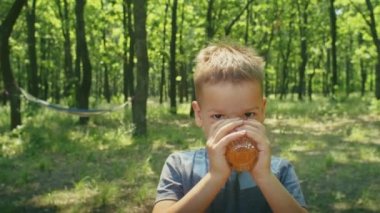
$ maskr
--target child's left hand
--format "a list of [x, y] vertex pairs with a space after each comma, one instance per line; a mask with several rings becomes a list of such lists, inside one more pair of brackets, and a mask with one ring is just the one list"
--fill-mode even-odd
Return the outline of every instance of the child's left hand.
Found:
[[270, 144], [268, 139], [266, 135], [266, 130], [264, 125], [258, 121], [253, 119], [249, 120], [245, 120], [243, 126], [239, 128], [243, 129], [247, 131], [246, 135], [254, 141], [256, 149], [258, 150], [258, 157], [257, 162], [254, 166], [250, 172], [252, 176], [255, 180], [267, 177], [267, 175], [271, 175], [271, 153]]

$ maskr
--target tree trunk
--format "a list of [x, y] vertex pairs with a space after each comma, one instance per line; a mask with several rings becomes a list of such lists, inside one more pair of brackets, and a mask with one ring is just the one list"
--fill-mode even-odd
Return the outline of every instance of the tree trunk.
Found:
[[[299, 100], [303, 100], [303, 97], [305, 94], [306, 85], [305, 80], [305, 72], [308, 59], [307, 46], [307, 29], [308, 19], [307, 10], [309, 2], [308, 1], [304, 2], [304, 0], [302, 0], [300, 4], [297, 0], [297, 4], [299, 15], [299, 22], [300, 38], [301, 56], [301, 63], [299, 67], [298, 98]], [[300, 7], [302, 3], [302, 10]]]
[[[360, 92], [361, 90], [361, 96], [364, 96], [365, 94], [365, 89], [367, 80], [367, 76], [368, 76], [366, 68], [365, 68], [363, 59], [361, 59], [359, 60], [360, 68], [360, 73], [361, 79], [360, 83], [361, 87]], [[358, 39], [358, 44], [360, 47], [363, 43], [363, 35], [360, 33], [359, 32]]]
[[369, 24], [373, 42], [376, 48], [377, 52], [377, 57], [375, 79], [375, 93], [376, 99], [380, 100], [380, 39], [379, 39], [376, 27], [376, 22], [374, 14], [374, 10], [370, 0], [366, 0], [366, 4], [370, 15], [370, 19]]
[[208, 0], [207, 14], [206, 19], [206, 31], [207, 39], [210, 40], [212, 39], [215, 33], [213, 19], [213, 8], [215, 0]]
[[177, 110], [176, 95], [176, 79], [177, 75], [176, 66], [176, 44], [177, 24], [177, 10], [178, 0], [174, 0], [173, 2], [172, 9], [172, 20], [171, 25], [172, 23], [172, 28], [170, 46], [170, 73], [169, 77], [170, 83], [169, 91], [170, 105], [170, 111], [172, 114], [176, 114]]
[[352, 34], [347, 35], [349, 36], [348, 47], [346, 48], [345, 61], [346, 69], [345, 67], [346, 77], [346, 96], [349, 96], [351, 92], [351, 88], [352, 72], [352, 65], [351, 61], [352, 49], [353, 40], [352, 38]]
[[64, 97], [65, 97], [69, 96], [73, 88], [75, 81], [75, 79], [73, 67], [73, 59], [71, 51], [70, 25], [69, 11], [68, 7], [69, 7], [67, 0], [63, 0], [63, 10], [61, 6], [60, 0], [56, 0], [57, 8], [58, 6], [58, 11], [61, 21], [61, 28], [64, 39], [64, 76], [65, 76], [63, 93]]
[[35, 25], [36, 16], [35, 12], [36, 8], [36, 0], [33, 0], [32, 3], [31, 7], [28, 6], [28, 3], [26, 3], [26, 7], [27, 7], [26, 13], [27, 33], [28, 54], [29, 56], [29, 67], [27, 67], [28, 81], [28, 92], [33, 95], [33, 96], [38, 97], [38, 86], [39, 82], [38, 81], [38, 77], [36, 49]]
[[[91, 86], [91, 77], [92, 79], [91, 65], [86, 41], [85, 36], [84, 7], [87, 0], [77, 0], [75, 9], [76, 17], [76, 38], [77, 42], [76, 51], [77, 55], [76, 56], [76, 68], [77, 76], [79, 73], [79, 78], [77, 82], [77, 96], [76, 94], [77, 100], [77, 106], [82, 109], [88, 109], [89, 105], [89, 98]], [[88, 121], [88, 117], [80, 117], [79, 122], [81, 124], [86, 124]]]
[[104, 72], [104, 78], [103, 91], [103, 95], [107, 102], [108, 103], [110, 103], [111, 99], [111, 93], [109, 81], [109, 72], [108, 67], [106, 63], [103, 64]]
[[[268, 33], [264, 33], [263, 36], [257, 44], [258, 45], [262, 45], [263, 49], [262, 54], [266, 62], [265, 65], [270, 64], [270, 54], [272, 46], [272, 44], [275, 32], [275, 21], [273, 20], [277, 20], [279, 17], [278, 7], [275, 6], [275, 11], [273, 11], [273, 14], [277, 14], [273, 17], [272, 24], [270, 33], [268, 36]], [[269, 77], [270, 76], [266, 75], [264, 85], [265, 83], [264, 87], [265, 95], [268, 97], [270, 94], [270, 88]], [[258, 47], [256, 48], [260, 49], [262, 48]], [[269, 12], [268, 9], [267, 12]]]
[[[124, 41], [124, 52], [123, 69], [123, 73], [124, 79], [123, 77], [124, 98], [127, 102], [128, 97], [132, 97], [134, 93], [134, 77], [133, 70], [134, 66], [135, 46], [133, 27], [132, 18], [133, 13], [132, 10], [132, 5], [131, 0], [123, 0], [123, 19]], [[129, 44], [127, 44], [129, 40]]]
[[[103, 95], [107, 102], [108, 103], [110, 103], [111, 99], [111, 92], [110, 88], [109, 77], [108, 60], [103, 60], [102, 62], [104, 75], [103, 84]], [[108, 55], [107, 46], [106, 28], [106, 24], [103, 25], [102, 34], [102, 39], [103, 47], [105, 51], [105, 53], [103, 57], [108, 58], [107, 55]], [[104, 4], [102, 0], [101, 1], [101, 10], [104, 11]]]
[[13, 30], [15, 23], [21, 12], [22, 8], [25, 4], [27, 0], [15, 0], [9, 12], [2, 21], [0, 27], [0, 71], [2, 72], [5, 90], [7, 95], [10, 102], [10, 128], [13, 129], [22, 124], [21, 119], [21, 110], [20, 112], [21, 104], [19, 90], [11, 68], [10, 59], [10, 54], [9, 39]]
[[[249, 32], [249, 28], [251, 19], [251, 8], [249, 5], [246, 9], [246, 22], [245, 26], [244, 41], [245, 45], [248, 45]], [[249, 1], [251, 0], [247, 0], [247, 4]]]
[[282, 57], [283, 63], [282, 70], [281, 89], [280, 99], [282, 100], [287, 94], [288, 90], [289, 76], [288, 62], [290, 57], [292, 48], [291, 47], [293, 36], [293, 21], [291, 20], [289, 21], [288, 30], [288, 38], [286, 46], [286, 52], [284, 53], [281, 48], [280, 52]]
[[48, 94], [49, 90], [48, 80], [50, 72], [48, 72], [48, 69], [46, 65], [48, 60], [49, 60], [48, 56], [49, 50], [49, 42], [47, 38], [45, 37], [41, 37], [40, 40], [40, 45], [41, 55], [40, 59], [41, 63], [40, 70], [40, 78], [41, 84], [40, 97], [45, 100], [48, 98]]
[[134, 134], [135, 136], [147, 134], [147, 125], [146, 121], [147, 107], [148, 90], [149, 78], [149, 63], [147, 49], [147, 36], [146, 29], [147, 7], [147, 0], [134, 0], [133, 10], [134, 12], [135, 34], [135, 42], [137, 62], [137, 82], [135, 94], [132, 99], [132, 112], [133, 122], [135, 126]]
[[330, 0], [330, 5], [329, 9], [330, 17], [330, 31], [332, 42], [331, 40], [332, 58], [332, 89], [332, 93], [335, 94], [336, 87], [338, 86], [338, 75], [337, 60], [336, 39], [337, 41], [336, 22], [336, 15], [335, 11], [334, 2], [336, 0]]
[[185, 18], [184, 7], [185, 4], [182, 4], [181, 13], [181, 20], [179, 36], [179, 53], [182, 58], [182, 59], [180, 62], [180, 74], [181, 78], [179, 86], [179, 94], [180, 98], [178, 102], [183, 103], [183, 99], [184, 99], [188, 100], [187, 87], [188, 87], [187, 82], [187, 73], [185, 60], [185, 53], [183, 41], [183, 37], [184, 21]]
[[166, 82], [166, 78], [165, 71], [166, 67], [165, 67], [167, 55], [166, 52], [166, 31], [167, 17], [169, 5], [169, 2], [166, 2], [165, 4], [164, 23], [163, 29], [162, 44], [163, 45], [161, 53], [162, 60], [161, 65], [161, 69], [159, 91], [159, 103], [162, 104], [164, 100], [164, 94], [167, 94], [163, 91], [165, 90]]
[[127, 70], [128, 88], [130, 97], [134, 96], [135, 92], [135, 86], [134, 79], [135, 81], [134, 72], [135, 61], [134, 63], [135, 55], [135, 33], [133, 29], [133, 21], [132, 0], [129, 0], [127, 5], [128, 13], [128, 24], [129, 44], [129, 53]]
[[308, 89], [308, 96], [310, 101], [312, 101], [313, 87], [312, 82], [313, 84], [313, 79], [315, 75], [315, 66], [313, 72], [314, 73], [309, 74]]
[[326, 71], [323, 76], [323, 80], [324, 84], [323, 91], [324, 96], [328, 96], [331, 90], [330, 88], [331, 84], [328, 82], [333, 78], [329, 78], [329, 76], [331, 72], [331, 49], [329, 48], [327, 48], [326, 61], [326, 63], [325, 68], [326, 66]]

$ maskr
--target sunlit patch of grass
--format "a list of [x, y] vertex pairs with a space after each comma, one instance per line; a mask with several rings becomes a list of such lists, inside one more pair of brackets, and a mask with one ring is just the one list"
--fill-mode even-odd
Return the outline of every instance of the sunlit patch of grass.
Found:
[[[6, 132], [0, 135], [0, 208], [8, 212], [18, 212], [26, 210], [41, 212], [123, 212], [126, 208], [128, 212], [150, 212], [154, 201], [157, 182], [164, 162], [168, 155], [174, 151], [204, 147], [205, 141], [202, 130], [195, 125], [193, 118], [189, 118], [190, 103], [179, 104], [176, 116], [169, 112], [167, 103], [162, 105], [151, 99], [148, 103], [148, 136], [133, 138], [131, 135], [133, 128], [130, 105], [124, 110], [93, 117], [87, 126], [77, 125], [77, 117], [45, 109], [35, 109], [23, 119], [24, 124], [12, 132]], [[312, 102], [308, 101], [300, 102], [292, 100], [268, 100], [268, 113], [266, 124], [272, 147], [273, 154], [286, 158], [294, 164], [310, 208], [310, 212], [380, 212], [379, 202], [380, 150], [380, 113], [379, 102], [367, 97], [354, 96], [346, 100], [336, 101], [317, 96]], [[0, 114], [0, 130], [8, 129], [8, 114]], [[0, 107], [0, 113], [9, 111], [4, 107]]]
[[12, 138], [12, 137], [8, 135], [3, 135], [5, 136], [1, 136], [1, 148], [0, 157], [6, 157], [8, 158], [13, 157], [23, 152], [23, 143], [22, 139], [18, 138]]
[[117, 205], [121, 193], [118, 184], [111, 182], [103, 182], [89, 178], [90, 177], [86, 177], [74, 184], [74, 188], [70, 189], [66, 189], [53, 191], [39, 196], [35, 196], [27, 202], [31, 205], [42, 207], [45, 206], [54, 206], [63, 207], [60, 211], [69, 212], [80, 210], [83, 211], [87, 211], [90, 209], [100, 209], [105, 206]]

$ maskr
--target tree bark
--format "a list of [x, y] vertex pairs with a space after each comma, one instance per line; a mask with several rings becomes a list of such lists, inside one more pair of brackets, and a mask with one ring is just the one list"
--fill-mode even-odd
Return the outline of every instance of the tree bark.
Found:
[[25, 0], [15, 0], [9, 12], [1, 23], [0, 28], [0, 70], [3, 76], [4, 85], [8, 98], [10, 102], [10, 128], [13, 129], [22, 124], [20, 108], [21, 108], [20, 94], [17, 83], [15, 79], [11, 68], [10, 59], [10, 54], [9, 39], [10, 37], [17, 19], [19, 16], [23, 7], [27, 1]]
[[330, 0], [330, 5], [329, 9], [330, 17], [330, 31], [332, 42], [331, 40], [332, 59], [332, 85], [331, 90], [332, 88], [332, 93], [335, 94], [336, 87], [338, 86], [338, 76], [337, 57], [337, 52], [336, 43], [337, 39], [336, 24], [336, 15], [335, 11], [334, 2], [336, 0]]
[[169, 2], [166, 2], [165, 5], [164, 22], [162, 39], [162, 43], [161, 60], [161, 72], [160, 76], [159, 95], [159, 103], [162, 104], [164, 100], [164, 96], [166, 93], [164, 92], [166, 83], [166, 78], [165, 71], [166, 67], [165, 67], [167, 55], [166, 52], [166, 31], [167, 17], [169, 6]]
[[188, 102], [188, 96], [187, 89], [188, 91], [188, 86], [187, 81], [188, 83], [187, 75], [186, 64], [184, 58], [185, 60], [185, 54], [183, 38], [184, 22], [185, 18], [184, 5], [186, 4], [182, 4], [181, 13], [181, 19], [179, 37], [179, 53], [182, 58], [182, 60], [180, 60], [180, 73], [181, 79], [179, 87], [179, 94], [180, 98], [178, 102], [183, 103], [183, 99], [186, 99]]
[[[246, 21], [245, 26], [244, 41], [245, 45], [248, 45], [249, 33], [249, 28], [251, 20], [251, 15], [252, 11], [250, 6], [249, 5], [246, 9]], [[248, 4], [250, 0], [247, 0], [247, 4]]]
[[131, 0], [123, 0], [123, 19], [124, 41], [124, 53], [123, 68], [123, 72], [124, 80], [123, 78], [124, 98], [126, 102], [128, 98], [134, 96], [134, 76], [133, 71], [134, 67], [135, 47], [135, 42], [132, 19], [133, 13], [132, 8], [132, 4]]
[[301, 63], [299, 67], [298, 98], [299, 100], [303, 100], [303, 98], [305, 94], [306, 85], [305, 78], [305, 74], [306, 66], [308, 61], [307, 44], [307, 29], [308, 19], [307, 10], [309, 3], [309, 1], [304, 2], [304, 0], [301, 0], [300, 4], [297, 0], [297, 4], [299, 15], [299, 21], [300, 41], [300, 45], [301, 49], [300, 53], [301, 59]]
[[326, 59], [326, 63], [325, 65], [326, 71], [323, 75], [323, 93], [325, 97], [329, 95], [331, 90], [330, 88], [331, 84], [328, 82], [333, 78], [329, 78], [329, 76], [331, 72], [331, 49], [329, 48], [327, 48]]
[[308, 96], [310, 101], [312, 101], [313, 89], [313, 84], [312, 86], [314, 75], [315, 77], [315, 66], [313, 72], [314, 73], [309, 74], [308, 85]]
[[146, 120], [147, 108], [148, 88], [149, 80], [149, 63], [147, 49], [147, 34], [146, 29], [147, 7], [147, 0], [134, 0], [133, 5], [135, 29], [135, 42], [137, 62], [137, 81], [136, 90], [134, 95], [132, 99], [132, 112], [133, 122], [135, 126], [134, 132], [134, 136], [145, 135], [147, 134], [147, 124]]
[[178, 0], [174, 0], [173, 2], [172, 9], [172, 21], [171, 23], [172, 27], [170, 46], [170, 60], [169, 64], [170, 68], [170, 73], [169, 78], [170, 82], [169, 89], [170, 107], [170, 111], [172, 114], [176, 114], [177, 110], [176, 95], [176, 86], [177, 88], [176, 79], [177, 75], [176, 66], [176, 45], [177, 25], [177, 12]]
[[[111, 91], [110, 87], [109, 78], [108, 60], [104, 60], [102, 61], [103, 71], [103, 76], [104, 74], [103, 83], [103, 95], [107, 102], [108, 103], [110, 103], [111, 99]], [[107, 55], [108, 55], [107, 46], [107, 39], [106, 30], [107, 32], [106, 24], [103, 24], [102, 35], [102, 39], [103, 47], [105, 51], [105, 53], [103, 57], [108, 58]], [[102, 0], [101, 1], [101, 10], [104, 11], [104, 4]]]
[[64, 45], [63, 43], [64, 51], [64, 74], [65, 78], [64, 82], [63, 95], [65, 97], [69, 96], [73, 88], [75, 81], [75, 79], [73, 67], [73, 59], [71, 51], [70, 25], [69, 11], [68, 7], [69, 7], [67, 0], [63, 0], [63, 8], [62, 8], [60, 0], [56, 0], [56, 3], [58, 8], [58, 12], [60, 17], [62, 34], [64, 38]]
[[[75, 9], [76, 17], [76, 38], [77, 42], [76, 49], [76, 71], [78, 79], [77, 80], [77, 88], [76, 92], [77, 102], [77, 106], [82, 109], [88, 109], [89, 105], [89, 98], [91, 86], [91, 77], [92, 79], [91, 65], [86, 41], [85, 36], [84, 7], [87, 0], [77, 0]], [[80, 117], [79, 122], [81, 124], [85, 124], [89, 121], [88, 117]]]
[[210, 40], [212, 39], [215, 33], [214, 25], [213, 20], [213, 8], [215, 0], [208, 0], [207, 14], [206, 19], [207, 24], [206, 27], [206, 31], [207, 39]]
[[37, 60], [36, 51], [36, 42], [35, 31], [36, 13], [35, 15], [36, 7], [36, 0], [33, 0], [30, 8], [27, 2], [26, 5], [26, 9], [27, 7], [26, 14], [27, 32], [28, 56], [29, 54], [29, 66], [27, 71], [28, 77], [28, 92], [34, 96], [37, 97], [39, 96], [38, 91], [38, 83], [39, 85], [38, 76]]
[[280, 94], [280, 98], [281, 100], [286, 97], [287, 93], [288, 93], [289, 73], [288, 64], [291, 53], [292, 48], [291, 47], [293, 36], [293, 23], [292, 18], [289, 22], [288, 27], [288, 38], [286, 46], [286, 50], [285, 54], [282, 47], [280, 51], [282, 58], [283, 62], [282, 69], [281, 88]]
[[346, 69], [345, 67], [346, 77], [346, 95], [349, 96], [351, 92], [351, 81], [353, 76], [352, 75], [352, 65], [351, 60], [353, 39], [352, 38], [352, 34], [349, 34], [348, 37], [349, 37], [348, 44], [347, 43], [348, 47], [346, 49], [345, 57], [345, 61]]
[[[364, 65], [364, 62], [362, 58], [360, 58], [359, 62], [360, 70], [360, 74], [361, 78], [360, 83], [361, 87], [360, 92], [361, 90], [361, 96], [364, 96], [365, 94], [365, 90], [367, 79], [367, 71]], [[358, 35], [358, 44], [360, 47], [363, 43], [363, 36], [360, 32]]]
[[379, 39], [376, 27], [376, 22], [374, 14], [374, 9], [370, 0], [366, 0], [366, 4], [369, 12], [370, 18], [369, 25], [372, 37], [372, 39], [377, 51], [377, 59], [375, 77], [375, 93], [376, 99], [380, 100], [380, 39]]
[[49, 50], [50, 52], [49, 46], [50, 46], [48, 38], [42, 37], [40, 39], [40, 48], [41, 52], [40, 57], [41, 64], [40, 69], [40, 82], [41, 80], [40, 98], [44, 99], [45, 100], [48, 98], [49, 88], [48, 80], [50, 75], [50, 71], [49, 73], [48, 68], [46, 65], [48, 63], [46, 63], [49, 59]]

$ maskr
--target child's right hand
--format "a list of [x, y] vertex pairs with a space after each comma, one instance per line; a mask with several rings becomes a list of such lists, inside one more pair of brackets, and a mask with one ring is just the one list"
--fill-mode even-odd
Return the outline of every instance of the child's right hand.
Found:
[[226, 159], [225, 152], [226, 154], [227, 145], [231, 142], [246, 135], [247, 131], [243, 130], [236, 131], [236, 129], [244, 124], [243, 120], [238, 118], [232, 119], [224, 119], [217, 122], [212, 125], [208, 135], [207, 144], [208, 158], [209, 156], [210, 174], [213, 176], [227, 180], [230, 175], [231, 171], [230, 165], [228, 163]]

